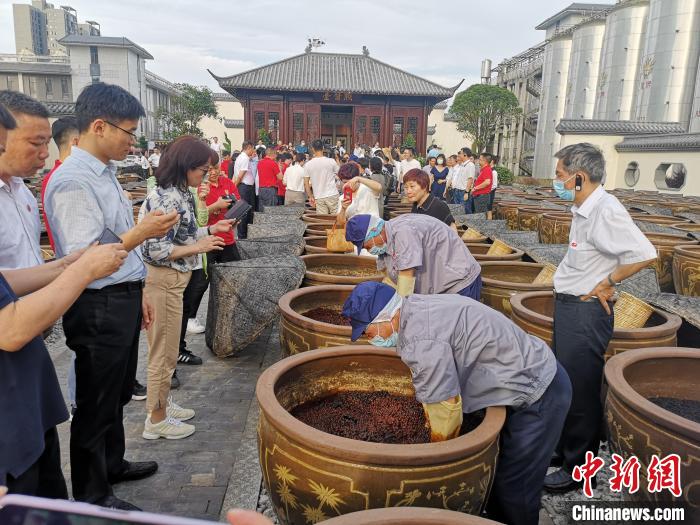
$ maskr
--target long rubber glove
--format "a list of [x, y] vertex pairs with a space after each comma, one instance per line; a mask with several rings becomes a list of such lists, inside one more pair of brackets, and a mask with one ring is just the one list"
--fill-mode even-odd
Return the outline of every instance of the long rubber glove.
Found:
[[427, 404], [423, 403], [424, 410], [430, 426], [431, 434], [431, 442], [445, 441], [457, 437], [461, 428], [463, 417], [461, 396], [457, 396], [456, 401], [443, 401], [436, 403]]
[[415, 277], [411, 277], [399, 275], [397, 285], [397, 293], [403, 297], [406, 297], [413, 294], [415, 285], [416, 279]]

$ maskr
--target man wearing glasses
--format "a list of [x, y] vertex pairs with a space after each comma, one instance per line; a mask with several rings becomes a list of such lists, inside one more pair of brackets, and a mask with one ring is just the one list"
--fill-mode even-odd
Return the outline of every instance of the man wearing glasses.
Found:
[[74, 146], [70, 155], [57, 170], [47, 186], [44, 205], [54, 237], [57, 257], [82, 249], [98, 241], [116, 235], [129, 255], [119, 270], [108, 277], [93, 281], [64, 315], [63, 325], [68, 347], [76, 353], [76, 411], [72, 421], [70, 449], [73, 496], [77, 500], [125, 510], [138, 510], [135, 506], [114, 496], [111, 484], [151, 476], [158, 469], [155, 462], [129, 462], [124, 459], [125, 446], [123, 407], [131, 399], [137, 365], [139, 332], [152, 323], [152, 308], [142, 295], [146, 272], [140, 250], [135, 249], [147, 239], [161, 237], [175, 224], [179, 216], [175, 210], [169, 214], [153, 211], [134, 226], [132, 208], [116, 179], [116, 167], [112, 161], [124, 159], [137, 140], [136, 131], [140, 117], [146, 116], [143, 107], [130, 93], [118, 86], [97, 83], [86, 87], [77, 99], [75, 113], [80, 134], [79, 146]]

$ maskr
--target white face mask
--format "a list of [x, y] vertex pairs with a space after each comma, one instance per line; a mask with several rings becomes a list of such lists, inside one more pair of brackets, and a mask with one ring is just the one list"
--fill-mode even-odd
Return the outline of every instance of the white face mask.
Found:
[[444, 163], [443, 159], [438, 159], [437, 162], [438, 165], [442, 165]]

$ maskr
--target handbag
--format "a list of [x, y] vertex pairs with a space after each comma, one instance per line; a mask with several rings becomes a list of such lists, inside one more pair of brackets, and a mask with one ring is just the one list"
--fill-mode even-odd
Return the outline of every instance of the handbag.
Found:
[[334, 223], [333, 228], [326, 230], [327, 236], [326, 248], [329, 252], [338, 253], [343, 253], [352, 252], [354, 249], [354, 245], [350, 242], [346, 241], [345, 236], [345, 229], [337, 228], [337, 223]]

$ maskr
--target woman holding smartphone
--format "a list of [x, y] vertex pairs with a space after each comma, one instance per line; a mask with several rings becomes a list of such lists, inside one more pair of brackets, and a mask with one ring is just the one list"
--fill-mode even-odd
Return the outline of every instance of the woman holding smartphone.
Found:
[[[226, 213], [234, 202], [240, 199], [240, 195], [236, 186], [231, 180], [222, 175], [218, 167], [218, 158], [217, 153], [213, 152], [214, 157], [208, 173], [208, 178], [209, 192], [206, 199], [206, 203], [209, 214], [209, 219], [208, 223], [211, 227], [224, 218]], [[223, 249], [213, 253], [208, 258], [209, 263], [217, 263], [241, 260], [236, 243], [234, 230], [224, 232], [218, 232], [215, 234], [223, 240]]]
[[194, 199], [188, 187], [199, 187], [211, 164], [212, 151], [208, 146], [195, 137], [183, 136], [174, 141], [161, 157], [157, 175], [158, 185], [148, 196], [141, 207], [139, 219], [154, 210], [162, 210], [166, 213], [176, 210], [181, 218], [164, 237], [148, 240], [140, 247], [148, 270], [144, 292], [150, 298], [155, 310], [155, 321], [148, 332], [147, 413], [142, 436], [146, 439], [182, 439], [193, 434], [196, 427], [182, 422], [194, 417], [195, 411], [178, 406], [170, 396], [171, 379], [177, 363], [183, 307], [183, 293], [190, 279], [192, 270], [196, 268], [199, 254], [222, 250], [224, 242], [214, 234], [232, 231], [232, 221], [222, 220], [208, 227], [198, 227]]
[[343, 227], [350, 218], [357, 214], [367, 214], [379, 217], [379, 198], [383, 197], [382, 192], [382, 185], [377, 181], [364, 177], [360, 177], [360, 166], [354, 162], [347, 162], [340, 167], [337, 176], [343, 184], [340, 200], [339, 211], [337, 215], [336, 222], [339, 227]]

